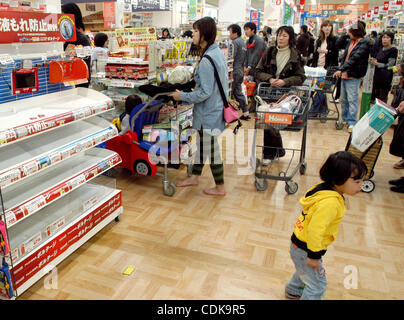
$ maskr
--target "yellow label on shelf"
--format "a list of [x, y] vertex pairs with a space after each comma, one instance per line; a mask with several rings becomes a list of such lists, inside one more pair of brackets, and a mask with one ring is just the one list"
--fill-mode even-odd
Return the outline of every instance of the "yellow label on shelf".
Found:
[[135, 270], [135, 268], [130, 266], [128, 266], [123, 273], [125, 275], [131, 275]]

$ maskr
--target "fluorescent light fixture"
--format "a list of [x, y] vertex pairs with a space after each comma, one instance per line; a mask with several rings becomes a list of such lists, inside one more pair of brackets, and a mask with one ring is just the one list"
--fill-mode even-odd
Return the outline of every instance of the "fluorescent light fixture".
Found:
[[356, 3], [357, 0], [352, 0], [351, 3], [352, 4]]
[[316, 0], [311, 0], [311, 4], [314, 4], [312, 5], [316, 4]]

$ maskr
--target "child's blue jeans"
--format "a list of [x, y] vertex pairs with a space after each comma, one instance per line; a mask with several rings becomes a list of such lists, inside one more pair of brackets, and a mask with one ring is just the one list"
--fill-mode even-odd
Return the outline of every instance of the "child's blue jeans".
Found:
[[322, 265], [322, 261], [320, 258], [319, 272], [312, 267], [306, 265], [307, 256], [307, 252], [299, 248], [295, 248], [291, 241], [290, 254], [295, 266], [296, 271], [289, 282], [286, 286], [286, 291], [290, 294], [300, 296], [302, 300], [321, 300], [325, 294], [327, 281], [326, 281], [325, 270]]

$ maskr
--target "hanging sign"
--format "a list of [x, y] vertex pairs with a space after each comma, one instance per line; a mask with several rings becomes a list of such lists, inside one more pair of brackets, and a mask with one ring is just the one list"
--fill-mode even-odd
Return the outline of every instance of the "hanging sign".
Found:
[[366, 17], [366, 13], [363, 13], [362, 16], [362, 20], [365, 21]]
[[107, 29], [111, 29], [115, 23], [115, 2], [105, 2], [103, 3], [104, 9], [104, 15], [103, 13], [104, 19], [104, 28]]
[[259, 10], [251, 10], [250, 13], [250, 22], [252, 22], [257, 25], [257, 30], [260, 30], [260, 24], [261, 14]]
[[132, 1], [132, 12], [145, 11], [170, 11], [172, 8], [172, 1], [170, 0], [136, 0]]
[[74, 15], [68, 14], [55, 14], [47, 13], [25, 12], [17, 12], [9, 11], [7, 12], [0, 12], [0, 43], [16, 43], [21, 42], [25, 43], [34, 42], [57, 42], [76, 41], [76, 32], [74, 19]]
[[305, 6], [305, 0], [300, 0], [298, 11], [300, 12], [304, 12]]
[[378, 17], [379, 15], [379, 8], [377, 5], [375, 8], [374, 6], [373, 13], [373, 17]]
[[393, 1], [390, 1], [389, 8], [389, 10], [399, 10], [401, 9], [402, 1], [402, 0], [397, 0]]

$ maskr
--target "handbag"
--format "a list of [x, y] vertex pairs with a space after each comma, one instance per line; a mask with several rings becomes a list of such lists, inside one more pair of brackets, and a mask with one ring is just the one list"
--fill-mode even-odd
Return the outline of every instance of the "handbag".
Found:
[[239, 115], [237, 109], [234, 108], [232, 104], [230, 104], [226, 98], [220, 79], [219, 75], [214, 62], [212, 58], [208, 55], [204, 55], [211, 63], [214, 69], [214, 74], [223, 102], [224, 106], [223, 111], [223, 115], [224, 119], [227, 124], [233, 123], [237, 121], [238, 123], [234, 130], [233, 131], [234, 134], [237, 134], [238, 130], [242, 125], [239, 119]]

